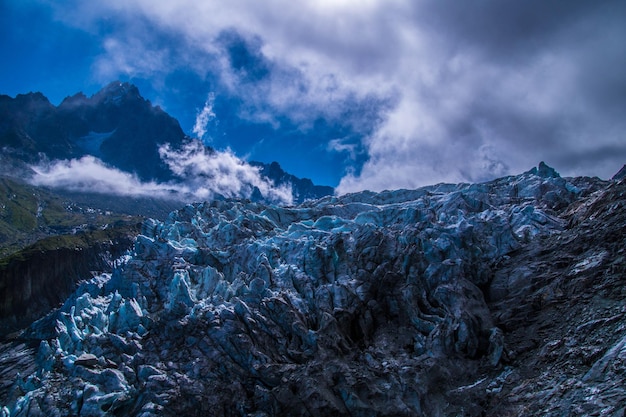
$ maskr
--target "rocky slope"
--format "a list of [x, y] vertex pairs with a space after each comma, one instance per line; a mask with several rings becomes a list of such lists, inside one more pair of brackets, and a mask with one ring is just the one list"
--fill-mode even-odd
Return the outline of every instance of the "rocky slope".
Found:
[[[563, 231], [532, 242], [502, 261], [498, 266], [488, 292], [488, 304], [496, 322], [504, 331], [507, 350], [507, 366], [494, 387], [498, 393], [489, 400], [490, 415], [597, 415], [626, 416], [626, 251], [626, 181], [622, 179], [594, 193], [590, 197], [574, 203], [561, 213], [561, 218], [567, 222]], [[474, 387], [478, 396], [486, 385]]]
[[0, 176], [0, 338], [26, 325], [50, 311], [75, 290], [77, 282], [91, 276], [91, 271], [98, 272], [112, 271], [111, 261], [119, 257], [131, 247], [145, 217], [140, 214], [166, 218], [169, 211], [181, 206], [179, 202], [144, 198], [120, 197], [113, 199], [96, 194], [53, 192], [48, 189], [32, 186], [17, 180]]
[[584, 178], [562, 178], [543, 163], [527, 173], [482, 184], [437, 185], [419, 189], [329, 197], [292, 208], [283, 208], [242, 201], [217, 201], [185, 206], [164, 221], [145, 221], [132, 256], [115, 270], [84, 283], [58, 310], [26, 329], [18, 339], [4, 343], [0, 353], [4, 415], [74, 415], [375, 416], [429, 416], [624, 415], [626, 366], [626, 312], [623, 307], [626, 182]]

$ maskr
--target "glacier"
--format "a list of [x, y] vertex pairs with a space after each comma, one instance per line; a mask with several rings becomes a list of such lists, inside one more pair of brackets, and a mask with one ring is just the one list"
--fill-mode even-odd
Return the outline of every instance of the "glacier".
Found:
[[[146, 220], [131, 252], [111, 274], [103, 274], [81, 284], [62, 306], [26, 329], [20, 337], [33, 345], [34, 368], [30, 373], [18, 375], [10, 393], [3, 397], [2, 416], [69, 415], [94, 416], [108, 415], [323, 416], [399, 416], [470, 415], [477, 409], [456, 398], [467, 390], [480, 389], [497, 395], [498, 382], [511, 377], [510, 360], [503, 329], [490, 304], [520, 292], [527, 275], [521, 270], [506, 280], [494, 280], [498, 265], [532, 243], [559, 236], [570, 226], [562, 213], [575, 202], [607, 186], [607, 182], [589, 178], [563, 178], [543, 164], [525, 173], [479, 184], [440, 184], [416, 189], [331, 196], [289, 208], [241, 200], [221, 200], [190, 204], [170, 214], [166, 221]], [[575, 275], [604, 262], [608, 255], [596, 255], [573, 262]]]

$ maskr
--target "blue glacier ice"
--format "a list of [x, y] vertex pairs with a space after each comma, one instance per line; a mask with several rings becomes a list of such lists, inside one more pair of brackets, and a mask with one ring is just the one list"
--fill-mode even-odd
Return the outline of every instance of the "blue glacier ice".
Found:
[[[413, 190], [358, 193], [324, 198], [292, 207], [271, 206], [243, 200], [223, 200], [190, 204], [173, 213], [164, 222], [146, 219], [132, 254], [110, 275], [99, 276], [81, 286], [61, 309], [52, 313], [56, 324], [53, 338], [42, 334], [36, 372], [22, 377], [22, 386], [3, 412], [10, 415], [165, 415], [195, 411], [204, 415], [280, 415], [297, 401], [321, 415], [421, 415], [436, 408], [434, 376], [443, 363], [469, 361], [497, 367], [503, 352], [503, 338], [486, 304], [483, 288], [489, 282], [492, 263], [543, 236], [559, 234], [566, 224], [554, 211], [570, 205], [590, 184], [575, 183], [537, 168], [526, 173], [481, 184], [441, 184]], [[30, 337], [37, 338], [36, 324], [29, 330]]]

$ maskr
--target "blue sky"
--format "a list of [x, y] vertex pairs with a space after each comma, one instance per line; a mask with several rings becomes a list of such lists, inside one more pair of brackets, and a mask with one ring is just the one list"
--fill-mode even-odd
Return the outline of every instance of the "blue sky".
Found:
[[290, 173], [339, 188], [340, 192], [414, 187], [439, 182], [481, 181], [526, 170], [543, 160], [565, 175], [596, 175], [607, 179], [626, 162], [626, 4], [622, 1], [544, 1], [504, 2], [497, 0], [462, 2], [447, 0], [324, 0], [295, 2], [238, 0], [229, 2], [207, 1], [112, 0], [99, 2], [35, 0], [5, 0], [0, 3], [0, 93], [11, 95], [40, 90], [55, 104], [81, 90], [89, 96], [114, 79], [137, 84], [142, 95], [178, 119], [185, 131], [219, 150], [229, 149], [243, 159], [278, 162]]

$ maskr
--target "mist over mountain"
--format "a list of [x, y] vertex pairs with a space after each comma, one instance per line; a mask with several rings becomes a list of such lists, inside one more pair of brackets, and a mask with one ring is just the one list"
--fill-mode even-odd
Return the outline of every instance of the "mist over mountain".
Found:
[[137, 87], [129, 83], [113, 82], [89, 98], [81, 93], [66, 98], [56, 107], [41, 93], [20, 94], [15, 98], [0, 95], [0, 294], [4, 300], [0, 306], [0, 332], [9, 332], [39, 317], [62, 301], [74, 290], [76, 283], [89, 277], [90, 273], [111, 272], [114, 260], [130, 247], [139, 230], [136, 226], [145, 217], [164, 219], [172, 211], [190, 202], [224, 198], [246, 198], [285, 205], [334, 193], [333, 187], [315, 186], [310, 180], [298, 178], [283, 171], [278, 164], [248, 163], [227, 150], [217, 151], [184, 134], [176, 120], [141, 96]]
[[291, 186], [295, 201], [302, 202], [306, 200], [311, 200], [334, 194], [334, 187], [313, 184], [311, 180], [307, 178], [299, 178], [284, 171], [276, 161], [269, 164], [254, 161], [250, 161], [251, 166], [260, 167], [260, 173], [274, 182], [274, 184], [281, 185], [290, 184]]
[[22, 162], [31, 166], [35, 173], [32, 179], [33, 184], [64, 188], [76, 191], [93, 191], [121, 195], [139, 195], [201, 200], [217, 195], [261, 199], [285, 203], [332, 194], [334, 190], [330, 187], [316, 187], [311, 183], [283, 173], [269, 177], [277, 170], [261, 169], [263, 164], [250, 165], [229, 151], [217, 151], [186, 135], [176, 120], [141, 96], [137, 87], [129, 83], [113, 82], [91, 97], [79, 93], [63, 100], [59, 106], [54, 106], [40, 93], [21, 94], [15, 97], [0, 96], [0, 144], [4, 158]]

